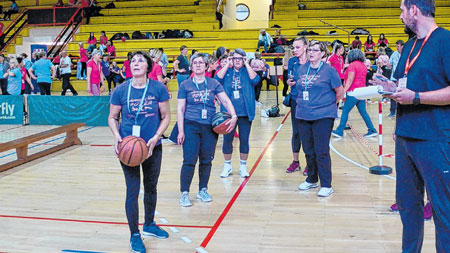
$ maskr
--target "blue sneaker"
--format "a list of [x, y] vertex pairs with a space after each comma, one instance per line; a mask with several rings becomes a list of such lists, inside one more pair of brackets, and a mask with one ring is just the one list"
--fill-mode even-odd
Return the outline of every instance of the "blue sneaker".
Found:
[[158, 238], [164, 239], [169, 237], [169, 234], [164, 230], [158, 226], [157, 226], [155, 222], [153, 222], [146, 226], [144, 224], [143, 229], [143, 235], [146, 236], [152, 236]]
[[136, 233], [132, 235], [130, 239], [130, 246], [131, 250], [135, 253], [146, 253], [146, 249], [141, 237], [140, 233]]

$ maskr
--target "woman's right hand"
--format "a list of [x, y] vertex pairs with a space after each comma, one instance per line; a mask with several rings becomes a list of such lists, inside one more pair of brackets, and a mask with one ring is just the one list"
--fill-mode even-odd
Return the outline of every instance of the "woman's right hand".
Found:
[[119, 137], [116, 137], [114, 146], [116, 157], [118, 157], [119, 153], [118, 146], [119, 148], [119, 143], [123, 142], [122, 141], [122, 139], [119, 135]]
[[179, 132], [177, 139], [177, 143], [178, 145], [182, 145], [183, 144], [185, 139], [185, 135], [184, 132]]
[[287, 83], [290, 87], [295, 86], [296, 82], [292, 79], [288, 79], [287, 82]]

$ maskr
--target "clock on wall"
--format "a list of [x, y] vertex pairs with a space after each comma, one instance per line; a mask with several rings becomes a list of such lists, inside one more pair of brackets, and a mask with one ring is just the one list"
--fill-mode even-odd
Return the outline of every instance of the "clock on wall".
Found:
[[244, 21], [249, 17], [250, 13], [249, 7], [246, 5], [241, 3], [236, 5], [236, 20], [240, 21]]

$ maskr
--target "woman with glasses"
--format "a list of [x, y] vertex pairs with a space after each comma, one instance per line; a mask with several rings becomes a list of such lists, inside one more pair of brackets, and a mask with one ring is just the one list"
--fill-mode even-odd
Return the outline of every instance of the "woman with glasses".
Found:
[[308, 166], [308, 176], [305, 181], [298, 186], [299, 190], [306, 190], [319, 187], [318, 181], [320, 180], [321, 188], [317, 194], [318, 196], [323, 197], [329, 196], [334, 192], [331, 186], [332, 177], [331, 170], [331, 161], [329, 149], [329, 142], [335, 118], [337, 118], [337, 107], [336, 102], [344, 96], [343, 88], [337, 71], [331, 66], [321, 60], [326, 52], [326, 45], [318, 41], [314, 40], [310, 42], [308, 50], [308, 56], [309, 62], [301, 66], [297, 71], [298, 78], [296, 85], [298, 92], [296, 112], [296, 118], [299, 119], [299, 131]]
[[[303, 65], [307, 62], [307, 50], [309, 42], [306, 37], [302, 36], [295, 39], [293, 43], [293, 54], [294, 56], [289, 59], [287, 73], [288, 71], [288, 76], [287, 83], [290, 87], [291, 91], [290, 90], [291, 100], [290, 98], [291, 115], [292, 133], [291, 144], [293, 155], [293, 161], [290, 165], [286, 170], [286, 173], [291, 173], [301, 169], [299, 161], [299, 153], [301, 146], [301, 142], [299, 130], [299, 121], [296, 117], [296, 111], [297, 103], [296, 101], [298, 94], [295, 84], [298, 79], [297, 72], [298, 68]], [[307, 173], [307, 166], [304, 172], [305, 177]]]
[[214, 102], [216, 95], [221, 103], [232, 117], [227, 130], [229, 133], [234, 129], [237, 119], [236, 113], [230, 100], [227, 96], [222, 85], [217, 80], [204, 76], [208, 65], [208, 57], [204, 54], [199, 53], [191, 56], [191, 66], [194, 76], [182, 82], [178, 92], [178, 109], [177, 118], [178, 132], [177, 141], [179, 145], [183, 145], [183, 164], [181, 170], [180, 181], [182, 193], [179, 202], [181, 206], [186, 207], [192, 206], [189, 196], [189, 191], [198, 158], [199, 162], [199, 191], [196, 198], [203, 202], [209, 202], [213, 200], [207, 191], [211, 168], [218, 136], [212, 129], [211, 122], [216, 110]]
[[[259, 82], [260, 78], [251, 67], [246, 57], [245, 51], [241, 49], [236, 49], [232, 52], [231, 57], [227, 58], [228, 62], [216, 75], [216, 79], [222, 84], [227, 95], [233, 104], [238, 117], [237, 124], [239, 127], [240, 153], [240, 163], [239, 172], [241, 177], [245, 178], [249, 176], [247, 165], [247, 161], [249, 150], [249, 137], [251, 128], [251, 124], [255, 116], [255, 92], [254, 88]], [[220, 177], [224, 178], [228, 177], [233, 171], [231, 163], [232, 153], [233, 148], [232, 143], [236, 127], [232, 131], [224, 136], [222, 151], [223, 151], [225, 163]], [[224, 111], [223, 106], [221, 111]]]

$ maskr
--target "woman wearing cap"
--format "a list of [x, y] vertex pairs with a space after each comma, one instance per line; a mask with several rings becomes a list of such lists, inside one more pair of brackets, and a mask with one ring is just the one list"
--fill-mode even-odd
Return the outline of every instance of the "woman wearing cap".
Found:
[[229, 132], [234, 129], [237, 119], [236, 113], [230, 100], [227, 96], [222, 85], [217, 80], [204, 76], [208, 65], [208, 57], [203, 53], [192, 55], [190, 64], [194, 73], [193, 78], [183, 81], [180, 86], [178, 93], [178, 111], [177, 115], [178, 131], [177, 141], [179, 145], [183, 145], [183, 164], [180, 177], [181, 191], [180, 205], [186, 207], [193, 205], [189, 198], [189, 191], [194, 173], [197, 160], [199, 160], [199, 191], [196, 198], [203, 202], [208, 202], [212, 201], [211, 196], [207, 193], [207, 188], [211, 170], [211, 163], [214, 157], [218, 135], [212, 129], [211, 122], [216, 110], [214, 102], [216, 96], [232, 117], [227, 130]]
[[37, 84], [40, 89], [41, 95], [51, 95], [51, 88], [52, 80], [56, 74], [56, 69], [50, 60], [46, 58], [46, 53], [43, 51], [36, 54], [37, 60], [28, 71], [32, 79], [37, 80]]
[[296, 83], [296, 87], [299, 93], [297, 98], [296, 117], [299, 121], [299, 131], [307, 161], [308, 171], [308, 176], [305, 181], [298, 186], [299, 190], [307, 190], [311, 188], [319, 187], [318, 182], [320, 177], [321, 188], [317, 195], [321, 197], [326, 197], [330, 195], [334, 192], [331, 186], [331, 161], [329, 147], [330, 138], [335, 118], [337, 118], [337, 106], [336, 102], [343, 97], [344, 91], [338, 74], [334, 68], [328, 64], [322, 61], [322, 59], [326, 52], [326, 45], [318, 41], [314, 40], [310, 42], [308, 52], [309, 62], [301, 66], [297, 71], [298, 79]]
[[98, 50], [94, 49], [92, 52], [92, 56], [91, 60], [87, 63], [87, 91], [89, 95], [98, 96], [100, 95], [103, 90], [104, 92], [105, 87], [104, 82], [104, 78], [102, 68], [100, 62], [100, 54]]
[[[246, 57], [245, 51], [241, 49], [235, 49], [228, 59], [228, 63], [217, 73], [215, 78], [222, 84], [226, 93], [232, 102], [238, 116], [237, 125], [239, 128], [240, 152], [240, 166], [239, 170], [240, 176], [244, 178], [249, 176], [247, 165], [247, 161], [249, 150], [249, 137], [251, 128], [251, 124], [255, 116], [255, 92], [254, 88], [259, 82], [260, 77], [256, 73], [251, 67]], [[220, 175], [223, 179], [227, 177], [234, 171], [231, 164], [232, 152], [233, 148], [232, 143], [236, 127], [231, 132], [225, 135], [222, 149], [225, 161], [223, 169]], [[222, 106], [222, 111], [225, 109]]]
[[130, 246], [133, 252], [147, 252], [139, 230], [139, 219], [138, 200], [140, 189], [140, 170], [142, 166], [144, 193], [144, 204], [145, 220], [143, 226], [143, 235], [161, 238], [166, 238], [170, 235], [154, 223], [154, 216], [157, 200], [157, 185], [161, 167], [162, 155], [161, 135], [167, 129], [170, 119], [169, 95], [164, 86], [159, 82], [148, 79], [147, 76], [152, 67], [152, 61], [146, 52], [138, 51], [131, 54], [131, 63], [132, 79], [123, 83], [113, 90], [108, 121], [109, 126], [115, 138], [115, 150], [118, 154], [117, 145], [125, 136], [138, 135], [146, 141], [149, 151], [147, 159], [140, 165], [132, 167], [120, 163], [125, 177], [126, 189], [126, 198], [125, 207], [129, 228], [131, 233]]

